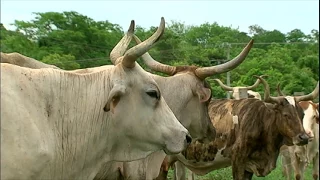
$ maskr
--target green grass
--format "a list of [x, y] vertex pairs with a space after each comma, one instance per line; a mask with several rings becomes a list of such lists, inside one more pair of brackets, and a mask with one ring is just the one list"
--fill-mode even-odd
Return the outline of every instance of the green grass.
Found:
[[[204, 176], [196, 176], [195, 180], [232, 180], [232, 174], [231, 167], [227, 167], [229, 168], [226, 168], [214, 171]], [[282, 172], [281, 161], [278, 160], [276, 169], [273, 170], [268, 176], [264, 177], [259, 177], [253, 176], [253, 180], [285, 180], [285, 179], [282, 174]], [[312, 165], [309, 165], [304, 175], [305, 180], [312, 180]], [[168, 179], [171, 180], [173, 179], [173, 170], [170, 170], [168, 174]]]

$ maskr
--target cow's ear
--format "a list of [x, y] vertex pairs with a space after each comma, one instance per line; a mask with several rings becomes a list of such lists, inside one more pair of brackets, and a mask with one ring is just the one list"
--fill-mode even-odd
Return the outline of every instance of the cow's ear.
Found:
[[204, 102], [208, 101], [211, 96], [211, 89], [205, 87], [201, 84], [198, 84], [196, 90], [196, 94], [198, 95], [200, 102]]
[[115, 85], [111, 90], [108, 97], [107, 102], [104, 108], [102, 109], [106, 112], [111, 111], [113, 114], [114, 110], [114, 109], [117, 105], [120, 100], [121, 96], [124, 94], [126, 89], [124, 85]]

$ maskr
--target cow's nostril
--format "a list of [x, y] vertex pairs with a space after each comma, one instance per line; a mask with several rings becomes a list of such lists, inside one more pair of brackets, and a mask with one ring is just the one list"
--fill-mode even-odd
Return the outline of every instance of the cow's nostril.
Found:
[[300, 140], [301, 141], [305, 142], [306, 141], [307, 142], [309, 138], [308, 135], [305, 134], [301, 134], [298, 136]]
[[186, 139], [188, 145], [189, 144], [192, 142], [192, 139], [190, 135], [186, 135]]

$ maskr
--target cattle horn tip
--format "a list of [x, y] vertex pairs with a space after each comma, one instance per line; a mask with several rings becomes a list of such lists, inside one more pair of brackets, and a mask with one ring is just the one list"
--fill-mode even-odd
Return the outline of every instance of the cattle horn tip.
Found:
[[135, 22], [136, 21], [132, 20], [131, 21], [129, 28], [127, 32], [130, 33], [134, 33], [135, 26]]

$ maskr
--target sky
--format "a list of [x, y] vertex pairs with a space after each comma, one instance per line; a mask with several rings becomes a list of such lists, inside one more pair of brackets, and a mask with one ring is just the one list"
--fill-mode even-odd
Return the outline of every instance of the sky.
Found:
[[150, 0], [131, 1], [119, 0], [115, 1], [107, 0], [94, 1], [76, 0], [58, 0], [54, 1], [44, 0], [1, 0], [1, 22], [7, 28], [13, 30], [15, 27], [9, 25], [16, 20], [30, 21], [35, 17], [31, 12], [47, 12], [52, 11], [57, 12], [70, 11], [74, 11], [87, 16], [97, 21], [102, 21], [107, 20], [112, 23], [119, 24], [124, 30], [128, 29], [131, 19], [135, 20], [136, 25], [146, 28], [159, 25], [161, 16], [165, 18], [166, 22], [173, 20], [185, 23], [187, 25], [199, 25], [207, 22], [212, 23], [216, 22], [220, 25], [225, 26], [230, 26], [244, 32], [249, 32], [249, 26], [256, 24], [267, 30], [272, 30], [276, 29], [284, 33], [290, 32], [292, 30], [298, 28], [308, 35], [313, 28], [319, 30], [319, 0], [269, 0], [265, 1], [259, 0], [249, 0], [245, 1], [241, 0], [215, 0], [199, 1], [184, 0], [174, 1], [164, 0], [160, 1]]

